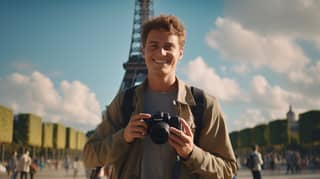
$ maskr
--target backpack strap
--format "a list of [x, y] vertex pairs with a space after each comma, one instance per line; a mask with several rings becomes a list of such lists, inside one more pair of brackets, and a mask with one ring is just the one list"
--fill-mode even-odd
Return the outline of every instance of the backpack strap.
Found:
[[135, 95], [135, 90], [137, 86], [132, 86], [134, 87], [131, 87], [125, 90], [125, 92], [123, 102], [121, 107], [122, 109], [122, 114], [125, 121], [125, 123], [126, 125], [129, 121], [132, 113], [134, 109], [133, 99], [134, 93]]
[[194, 121], [196, 126], [195, 130], [194, 141], [194, 142], [197, 146], [199, 143], [200, 133], [202, 126], [202, 121], [204, 110], [204, 102], [205, 104], [204, 94], [202, 90], [198, 88], [191, 86], [190, 88], [193, 96], [195, 100], [196, 104], [195, 106], [190, 106], [192, 113], [194, 117]]

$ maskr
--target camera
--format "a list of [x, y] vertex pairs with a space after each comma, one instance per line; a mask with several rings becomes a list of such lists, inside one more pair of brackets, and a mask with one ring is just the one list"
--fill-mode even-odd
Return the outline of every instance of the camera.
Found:
[[162, 144], [166, 143], [169, 137], [169, 127], [174, 127], [178, 129], [181, 129], [179, 121], [179, 118], [176, 116], [170, 116], [170, 114], [166, 112], [161, 112], [151, 116], [151, 118], [143, 120], [146, 122], [146, 123], [148, 127], [147, 133], [149, 134], [152, 141], [157, 144]]

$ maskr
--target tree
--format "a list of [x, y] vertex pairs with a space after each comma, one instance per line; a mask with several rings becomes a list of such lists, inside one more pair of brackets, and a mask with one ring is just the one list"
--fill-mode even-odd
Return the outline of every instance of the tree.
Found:
[[274, 120], [269, 123], [270, 137], [270, 143], [273, 145], [285, 144], [285, 145], [289, 143], [288, 139], [288, 135], [287, 120]]
[[308, 144], [310, 144], [314, 142], [320, 141], [320, 111], [318, 110], [310, 110], [312, 111], [308, 111], [299, 115], [299, 122], [298, 120], [299, 126], [299, 134], [301, 143]]

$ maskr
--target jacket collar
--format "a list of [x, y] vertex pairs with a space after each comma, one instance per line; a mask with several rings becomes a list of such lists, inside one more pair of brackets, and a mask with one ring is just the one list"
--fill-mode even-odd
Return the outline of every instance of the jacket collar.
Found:
[[[191, 91], [190, 87], [186, 85], [183, 81], [176, 78], [178, 85], [178, 92], [176, 102], [189, 105], [192, 106], [196, 105], [195, 99], [194, 98], [191, 92]], [[143, 83], [136, 88], [136, 92], [137, 96], [142, 97], [144, 93], [148, 86], [148, 81], [147, 79], [143, 81]]]

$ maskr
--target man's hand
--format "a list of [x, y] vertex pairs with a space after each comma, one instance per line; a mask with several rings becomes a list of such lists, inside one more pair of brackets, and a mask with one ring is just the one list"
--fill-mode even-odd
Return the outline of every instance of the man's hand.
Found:
[[128, 124], [124, 130], [124, 139], [127, 143], [131, 143], [132, 142], [137, 138], [144, 138], [146, 134], [147, 130], [147, 125], [144, 121], [143, 119], [147, 119], [151, 117], [151, 115], [150, 114], [142, 113], [138, 113], [140, 114], [132, 115], [131, 117]]
[[187, 159], [190, 155], [193, 150], [194, 145], [193, 140], [193, 134], [189, 126], [185, 120], [179, 117], [181, 125], [181, 130], [177, 129], [173, 127], [170, 127], [169, 144], [176, 150], [177, 154], [183, 158], [183, 159]]

